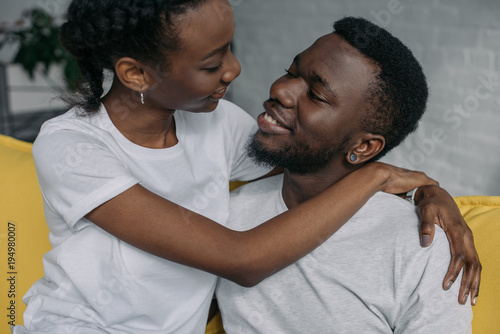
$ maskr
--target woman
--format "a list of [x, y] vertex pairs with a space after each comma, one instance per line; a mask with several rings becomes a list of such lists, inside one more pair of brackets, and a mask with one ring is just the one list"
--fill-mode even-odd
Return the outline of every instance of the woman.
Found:
[[[269, 174], [269, 170], [254, 165], [246, 156], [243, 148], [254, 127], [253, 120], [240, 109], [222, 99], [230, 82], [239, 75], [240, 65], [229, 49], [235, 27], [228, 0], [167, 1], [163, 0], [113, 0], [95, 1], [73, 0], [68, 11], [68, 21], [61, 29], [61, 42], [77, 59], [85, 81], [80, 100], [74, 99], [75, 108], [44, 125], [33, 148], [53, 249], [44, 258], [45, 277], [35, 283], [26, 296], [25, 327], [16, 326], [12, 333], [203, 333], [217, 275], [247, 286], [253, 285], [308, 253], [331, 235], [377, 191], [400, 193], [425, 184], [418, 196], [424, 197], [441, 193], [425, 175], [378, 163], [366, 166], [361, 174], [355, 172], [316, 198], [247, 232], [235, 232], [224, 227], [228, 213], [228, 182], [233, 179], [250, 180]], [[103, 69], [114, 71], [114, 80], [109, 92], [103, 97]], [[460, 269], [454, 264], [446, 280], [453, 280]], [[471, 271], [469, 281], [476, 280], [476, 273]], [[303, 228], [305, 218], [309, 221], [307, 230]]]

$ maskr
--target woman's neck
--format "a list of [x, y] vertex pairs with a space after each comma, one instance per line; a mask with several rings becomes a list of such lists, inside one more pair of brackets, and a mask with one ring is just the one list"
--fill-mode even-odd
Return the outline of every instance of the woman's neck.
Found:
[[115, 81], [112, 86], [109, 92], [102, 100], [108, 114], [115, 127], [130, 141], [140, 146], [156, 149], [172, 147], [178, 143], [175, 128], [174, 111], [155, 110], [146, 104], [142, 104], [138, 93], [130, 90], [119, 83]]

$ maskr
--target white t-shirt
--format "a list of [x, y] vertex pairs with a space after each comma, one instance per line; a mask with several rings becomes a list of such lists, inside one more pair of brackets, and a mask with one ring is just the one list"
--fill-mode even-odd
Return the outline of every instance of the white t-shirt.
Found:
[[[378, 192], [343, 226], [319, 247], [298, 261], [266, 279], [254, 287], [245, 288], [219, 277], [216, 292], [225, 329], [228, 334], [271, 333], [301, 334], [306, 333], [344, 333], [459, 334], [471, 333], [472, 312], [470, 304], [460, 306], [458, 299], [461, 275], [449, 291], [443, 291], [442, 283], [451, 260], [449, 244], [443, 231], [437, 226], [433, 244], [425, 249], [420, 246], [418, 231], [419, 221], [413, 205], [397, 196]], [[283, 176], [279, 175], [243, 186], [231, 194], [229, 227], [238, 230], [247, 230], [287, 210], [281, 194]], [[304, 220], [304, 229], [309, 224]]]
[[50, 230], [50, 241], [54, 249], [44, 256], [45, 277], [35, 283], [23, 299], [28, 306], [24, 316], [24, 327], [16, 326], [13, 333], [142, 333], [204, 333], [208, 311], [217, 278], [213, 275], [148, 254], [117, 239], [83, 217], [93, 209], [138, 183], [158, 195], [225, 225], [229, 212], [228, 205], [229, 197], [228, 184], [230, 180], [250, 180], [264, 175], [270, 169], [258, 167], [247, 158], [244, 148], [248, 138], [257, 129], [254, 120], [240, 108], [226, 101], [220, 101], [218, 108], [210, 113], [194, 113], [178, 111], [174, 114], [178, 144], [167, 149], [149, 149], [136, 145], [129, 141], [114, 127], [103, 106], [96, 116], [79, 116], [75, 109], [44, 124], [33, 148], [33, 153], [43, 197], [46, 220]]

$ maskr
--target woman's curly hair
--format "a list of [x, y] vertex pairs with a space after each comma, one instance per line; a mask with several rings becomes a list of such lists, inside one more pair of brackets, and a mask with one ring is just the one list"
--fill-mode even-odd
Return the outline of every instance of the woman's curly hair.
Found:
[[99, 108], [101, 103], [100, 99], [103, 94], [104, 69], [113, 71], [114, 62], [121, 57], [131, 57], [146, 64], [168, 66], [167, 55], [180, 49], [182, 45], [173, 20], [176, 16], [201, 5], [206, 0], [72, 0], [67, 12], [67, 21], [61, 26], [60, 39], [62, 45], [77, 61], [83, 80], [74, 84], [76, 92], [62, 98], [71, 105], [79, 107], [89, 113], [95, 113]]

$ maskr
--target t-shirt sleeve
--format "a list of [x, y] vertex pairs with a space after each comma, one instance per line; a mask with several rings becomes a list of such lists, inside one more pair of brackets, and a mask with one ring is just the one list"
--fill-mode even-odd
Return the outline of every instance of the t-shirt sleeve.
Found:
[[458, 296], [461, 279], [461, 274], [451, 288], [447, 292], [443, 289], [442, 284], [451, 260], [449, 244], [444, 233], [440, 228], [436, 227], [435, 238], [429, 249], [422, 249], [412, 260], [410, 266], [419, 269], [411, 270], [406, 270], [406, 275], [402, 279], [403, 288], [408, 294], [401, 306], [401, 311], [396, 323], [394, 333], [471, 333], [472, 311], [469, 300], [465, 306], [458, 303]]
[[33, 145], [33, 153], [38, 178], [45, 204], [62, 217], [69, 227], [73, 229], [79, 229], [89, 224], [86, 220], [81, 220], [85, 215], [100, 205], [131, 187], [139, 182], [111, 149], [98, 138], [91, 135], [69, 130], [63, 130], [39, 136]]
[[226, 126], [228, 130], [227, 132], [229, 136], [226, 140], [226, 143], [232, 145], [231, 152], [233, 157], [229, 160], [231, 165], [229, 166], [231, 171], [230, 178], [231, 181], [237, 180], [244, 181], [252, 180], [260, 177], [268, 173], [272, 168], [263, 166], [259, 166], [249, 158], [246, 152], [246, 146], [250, 138], [258, 129], [256, 122], [250, 115], [240, 108], [232, 103], [225, 101], [226, 117], [227, 122]]

